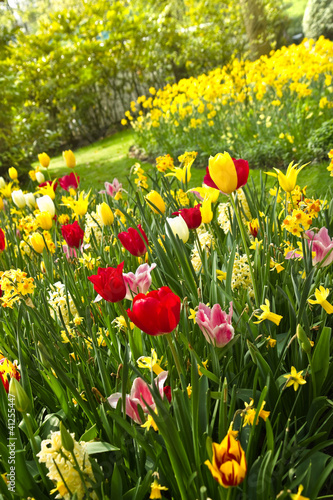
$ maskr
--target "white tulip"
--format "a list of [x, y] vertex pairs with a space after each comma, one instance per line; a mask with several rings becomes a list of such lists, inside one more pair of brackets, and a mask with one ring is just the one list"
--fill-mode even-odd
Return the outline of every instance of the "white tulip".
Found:
[[32, 209], [36, 207], [36, 201], [34, 196], [33, 193], [29, 192], [31, 193], [24, 194], [24, 196], [26, 203], [28, 206], [28, 207]]
[[50, 213], [51, 217], [54, 217], [55, 213], [55, 206], [52, 199], [51, 199], [49, 195], [44, 195], [36, 200], [38, 207], [41, 212], [45, 211]]
[[[178, 216], [174, 218], [166, 218], [167, 221], [174, 235], [177, 236], [185, 243], [188, 241], [189, 237], [189, 232], [188, 227], [185, 221], [181, 215]], [[169, 231], [168, 225], [166, 228], [167, 232]]]
[[0, 177], [0, 189], [3, 189], [6, 185], [6, 183], [3, 177]]
[[22, 190], [17, 190], [12, 192], [12, 198], [14, 203], [17, 207], [21, 209], [21, 208], [25, 207], [26, 203], [26, 201], [23, 193]]
[[45, 182], [45, 178], [42, 172], [38, 171], [37, 171], [35, 175], [36, 175], [36, 179], [39, 184], [43, 183]]

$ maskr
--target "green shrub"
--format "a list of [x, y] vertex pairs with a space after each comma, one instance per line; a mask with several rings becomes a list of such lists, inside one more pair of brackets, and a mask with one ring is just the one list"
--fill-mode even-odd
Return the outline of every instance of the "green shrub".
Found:
[[317, 39], [321, 36], [323, 36], [329, 39], [333, 40], [333, 4], [331, 0], [309, 0], [303, 18], [303, 28], [305, 37]]

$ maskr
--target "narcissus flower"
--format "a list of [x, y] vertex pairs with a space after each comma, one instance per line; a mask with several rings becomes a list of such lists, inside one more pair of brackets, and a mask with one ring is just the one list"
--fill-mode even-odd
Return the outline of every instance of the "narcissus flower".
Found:
[[158, 192], [154, 190], [151, 190], [145, 197], [145, 198], [153, 212], [157, 213], [161, 213], [164, 214], [166, 209], [164, 200]]
[[83, 241], [84, 233], [83, 229], [80, 227], [77, 221], [76, 220], [73, 224], [69, 224], [61, 226], [61, 232], [68, 246], [71, 248], [76, 247], [74, 248], [79, 248], [81, 245]]
[[204, 178], [204, 183], [208, 186], [219, 190], [225, 194], [230, 194], [243, 186], [247, 183], [249, 172], [249, 166], [247, 161], [242, 159], [234, 159], [226, 152], [222, 153], [218, 153], [215, 157], [210, 157], [208, 166], [206, 170], [206, 175]]
[[80, 181], [80, 177], [76, 174], [73, 171], [69, 174], [59, 178], [58, 181], [62, 189], [69, 191], [70, 188], [77, 189]]
[[[140, 405], [145, 415], [149, 414], [148, 407], [154, 412], [156, 408], [156, 404], [151, 393], [150, 387], [142, 378], [138, 377], [133, 382], [130, 394], [126, 396], [126, 415], [139, 424], [143, 423], [139, 415], [138, 407]], [[168, 376], [168, 371], [163, 371], [155, 378], [154, 382], [162, 398], [164, 395], [164, 384]], [[119, 400], [123, 395], [120, 393], [116, 393], [107, 398], [111, 408], [116, 408]]]
[[[137, 257], [144, 255], [147, 251], [148, 244], [148, 239], [146, 234], [142, 228], [140, 224], [139, 224], [136, 229], [131, 227], [126, 231], [122, 232], [118, 234], [118, 238], [122, 244], [125, 248], [127, 250], [133, 255]], [[141, 232], [142, 238], [140, 235]]]
[[169, 234], [170, 229], [175, 236], [177, 236], [185, 243], [188, 241], [189, 237], [189, 230], [187, 225], [185, 221], [182, 216], [178, 216], [174, 218], [166, 218], [168, 225], [166, 225], [166, 230]]
[[50, 163], [50, 157], [44, 152], [40, 154], [38, 154], [38, 158], [39, 162], [40, 163], [42, 167], [47, 168], [49, 168], [48, 167]]
[[184, 208], [179, 210], [179, 211], [172, 213], [172, 215], [178, 216], [180, 215], [185, 221], [187, 225], [189, 230], [196, 229], [201, 225], [202, 221], [202, 217], [200, 209], [201, 205], [202, 204], [197, 204], [195, 207], [191, 208]]
[[153, 482], [152, 484], [151, 482], [151, 493], [149, 498], [152, 499], [160, 499], [162, 498], [161, 491], [164, 490], [168, 490], [168, 488], [159, 484], [157, 479], [155, 478]]
[[196, 322], [199, 326], [207, 341], [217, 347], [224, 347], [234, 336], [234, 329], [231, 324], [233, 312], [233, 304], [230, 302], [229, 314], [223, 311], [220, 305], [216, 304], [211, 308], [200, 302], [195, 318]]
[[297, 493], [294, 494], [290, 493], [290, 496], [292, 500], [310, 500], [310, 498], [309, 497], [305, 497], [301, 495], [301, 494], [304, 489], [305, 488], [301, 485], [299, 485]]
[[261, 308], [263, 312], [259, 315], [255, 314], [255, 316], [260, 320], [253, 323], [258, 324], [267, 319], [267, 320], [271, 321], [277, 325], [279, 325], [280, 322], [283, 317], [283, 316], [274, 313], [270, 311], [270, 303], [268, 299], [265, 299], [265, 305], [261, 305], [260, 308]]
[[212, 443], [212, 453], [213, 451], [212, 462], [206, 459], [205, 463], [208, 467], [214, 479], [225, 488], [239, 485], [245, 478], [247, 470], [247, 465], [245, 453], [240, 444], [235, 438], [231, 432], [228, 433], [220, 444], [216, 443]]
[[332, 314], [333, 312], [333, 306], [326, 300], [331, 290], [327, 289], [326, 289], [322, 286], [320, 286], [319, 289], [315, 289], [315, 294], [316, 300], [311, 299], [307, 299], [310, 304], [317, 304], [321, 305], [328, 314]]
[[135, 274], [131, 272], [123, 274], [124, 279], [126, 287], [126, 298], [132, 300], [133, 297], [139, 293], [147, 293], [151, 285], [152, 280], [150, 272], [157, 266], [154, 262], [150, 267], [146, 262], [137, 268]]
[[[242, 410], [241, 414], [244, 419], [243, 428], [247, 425], [253, 425], [257, 409], [253, 407], [254, 401], [251, 397], [250, 399], [250, 403], [249, 404], [245, 402], [244, 401], [245, 408], [246, 409]], [[264, 411], [263, 409], [266, 403], [267, 402], [263, 401], [260, 408], [256, 422], [257, 426], [259, 422], [259, 417], [266, 421], [270, 414], [270, 412], [268, 411]]]
[[74, 153], [70, 150], [68, 150], [63, 152], [63, 157], [68, 168], [75, 168], [76, 164], [76, 159]]
[[103, 298], [109, 302], [118, 302], [124, 299], [126, 294], [126, 288], [123, 276], [123, 271], [124, 261], [115, 268], [110, 267], [104, 268], [98, 268], [97, 275], [93, 275], [87, 278], [94, 284], [94, 290]]
[[136, 360], [139, 368], [147, 368], [151, 370], [152, 369], [156, 375], [158, 375], [163, 371], [159, 364], [160, 361], [158, 360], [157, 355], [155, 349], [151, 349], [151, 357], [146, 356], [142, 356]]
[[165, 176], [170, 176], [175, 177], [180, 181], [183, 183], [189, 182], [191, 178], [191, 164], [187, 165], [186, 163], [183, 168], [179, 167], [174, 167], [174, 169], [169, 173], [165, 174]]
[[266, 174], [277, 178], [280, 186], [284, 191], [289, 193], [293, 191], [295, 188], [297, 180], [297, 177], [300, 172], [307, 164], [305, 164], [298, 169], [297, 170], [298, 164], [293, 165], [293, 160], [289, 165], [285, 174], [275, 167], [274, 169], [276, 173], [269, 172], [265, 172]]
[[306, 382], [302, 375], [302, 371], [298, 372], [294, 366], [292, 366], [291, 369], [291, 373], [289, 374], [283, 375], [283, 377], [288, 379], [286, 383], [286, 387], [294, 386], [294, 391], [297, 391], [299, 385], [303, 385], [307, 383]]
[[128, 309], [127, 312], [130, 319], [134, 324], [144, 332], [153, 336], [166, 334], [172, 332], [179, 323], [180, 317], [181, 302], [179, 297], [172, 292], [169, 287], [165, 286], [157, 290], [151, 291], [145, 295], [140, 293], [134, 297], [133, 301], [132, 310]]

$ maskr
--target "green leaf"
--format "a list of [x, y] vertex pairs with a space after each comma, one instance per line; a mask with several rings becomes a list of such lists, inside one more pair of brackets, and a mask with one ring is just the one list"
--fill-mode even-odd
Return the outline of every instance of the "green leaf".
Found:
[[119, 451], [120, 449], [108, 443], [104, 442], [88, 442], [86, 445], [86, 449], [88, 454], [90, 455], [107, 452], [114, 451]]
[[316, 346], [312, 357], [311, 368], [313, 370], [315, 378], [315, 384], [316, 394], [319, 395], [320, 391], [325, 380], [329, 369], [330, 348], [331, 328], [324, 327], [316, 344]]

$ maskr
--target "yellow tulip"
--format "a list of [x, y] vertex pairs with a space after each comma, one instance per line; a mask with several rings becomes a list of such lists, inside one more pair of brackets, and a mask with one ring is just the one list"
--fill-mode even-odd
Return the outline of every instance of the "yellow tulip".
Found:
[[30, 243], [34, 250], [38, 253], [42, 253], [45, 247], [45, 243], [43, 238], [41, 234], [36, 232], [30, 236]]
[[200, 208], [200, 210], [202, 218], [202, 223], [206, 223], [206, 224], [210, 223], [213, 217], [213, 212], [211, 208], [211, 204], [212, 204], [211, 198], [207, 197], [208, 198], [205, 198]]
[[[164, 200], [158, 192], [154, 190], [152, 190], [147, 194], [145, 198], [147, 201], [151, 209], [156, 213], [160, 213], [164, 214], [166, 209]], [[154, 208], [153, 204], [154, 205], [156, 206]]]
[[48, 230], [52, 228], [52, 224], [53, 224], [52, 218], [49, 212], [45, 211], [42, 212], [36, 216], [36, 220], [39, 226], [44, 230]]
[[18, 173], [16, 169], [17, 168], [11, 167], [8, 169], [8, 173], [9, 177], [13, 180], [16, 180], [18, 177]]
[[68, 168], [75, 168], [76, 164], [76, 159], [74, 153], [70, 150], [68, 150], [63, 152], [63, 157]]
[[214, 157], [209, 157], [209, 166], [208, 166], [211, 179], [220, 190], [222, 193], [229, 194], [233, 192], [237, 189], [238, 182], [238, 178], [235, 166], [233, 161], [228, 152], [223, 153], [219, 153]]
[[221, 443], [222, 444], [212, 443], [212, 453], [213, 451], [212, 462], [206, 459], [205, 463], [216, 481], [225, 488], [227, 488], [239, 485], [245, 478], [247, 470], [247, 465], [245, 453], [240, 444], [233, 435], [233, 431], [229, 431]]
[[268, 175], [278, 178], [279, 184], [282, 189], [286, 192], [291, 193], [295, 188], [298, 174], [308, 163], [304, 165], [297, 169], [298, 164], [293, 165], [293, 160], [289, 165], [285, 174], [278, 169], [274, 168], [274, 170], [278, 173], [264, 172]]
[[42, 167], [47, 168], [49, 168], [48, 167], [50, 163], [50, 157], [44, 152], [38, 155], [38, 159]]
[[111, 209], [107, 203], [103, 202], [97, 206], [97, 213], [100, 217], [102, 221], [103, 225], [110, 225], [112, 224], [114, 220], [114, 216]]

